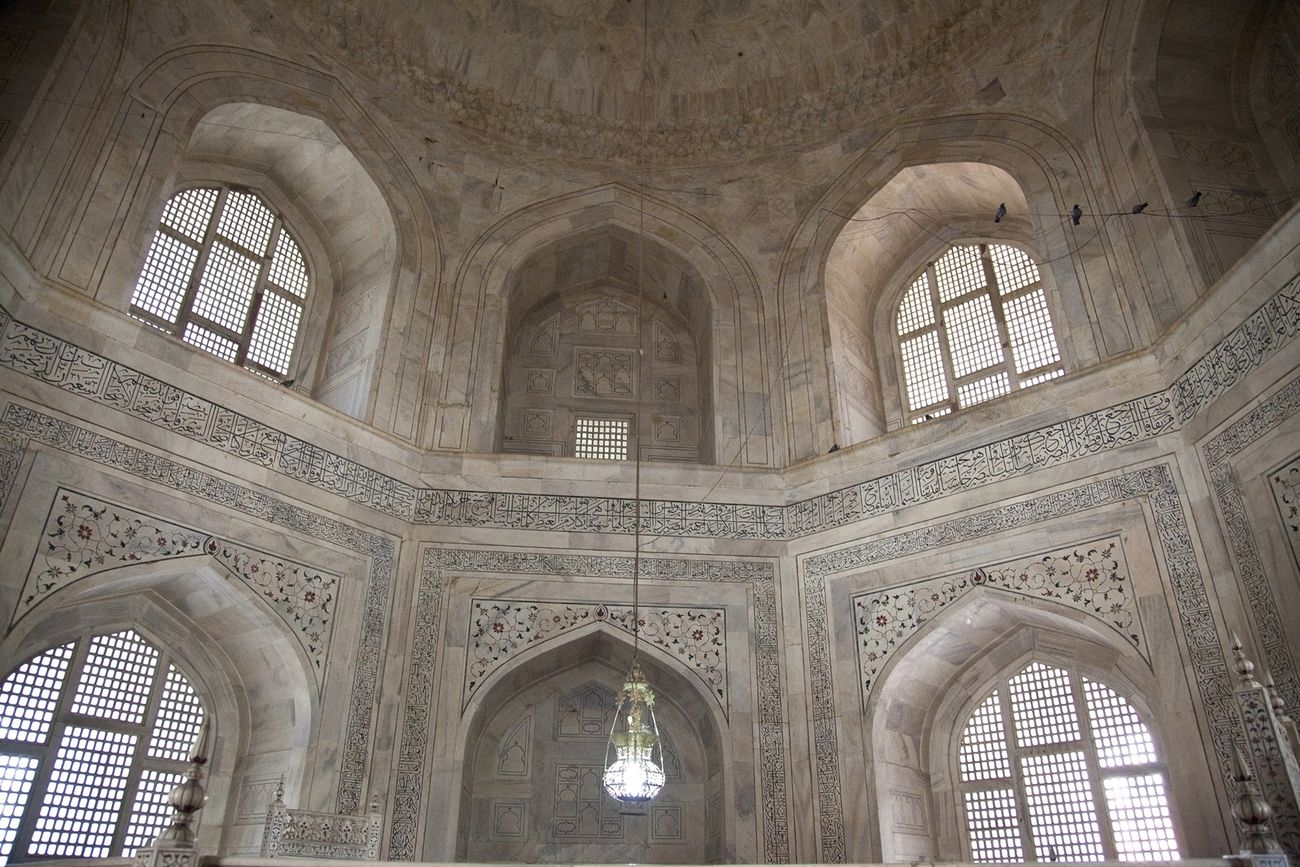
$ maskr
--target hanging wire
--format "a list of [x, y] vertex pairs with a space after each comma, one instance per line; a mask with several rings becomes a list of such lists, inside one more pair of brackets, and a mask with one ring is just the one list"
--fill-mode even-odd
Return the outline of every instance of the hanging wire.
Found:
[[[641, 412], [634, 415], [634, 428], [632, 435], [634, 446], [634, 495], [635, 499], [634, 522], [633, 602], [633, 669], [638, 664], [639, 654], [639, 581], [641, 546]], [[643, 340], [644, 331], [645, 209], [646, 185], [650, 170], [649, 148], [645, 148], [643, 169], [639, 180], [638, 212], [637, 321], [636, 332], [637, 362], [635, 376], [639, 381], [644, 374], [645, 362]], [[649, 0], [643, 0], [643, 12], [640, 99], [641, 127], [645, 132], [646, 90], [649, 69], [648, 46], [648, 20]]]

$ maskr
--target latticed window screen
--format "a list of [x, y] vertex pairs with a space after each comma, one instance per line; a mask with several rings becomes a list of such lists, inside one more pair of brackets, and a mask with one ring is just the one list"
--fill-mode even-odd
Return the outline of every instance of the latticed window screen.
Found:
[[288, 373], [309, 286], [308, 271], [300, 248], [280, 219], [257, 194], [229, 187], [187, 189], [173, 196], [166, 206], [132, 297], [131, 312], [135, 316], [221, 358], [277, 379]]
[[966, 723], [958, 748], [958, 772], [971, 859], [978, 862], [1131, 860], [1135, 861], [1178, 860], [1180, 856], [1168, 802], [1163, 767], [1159, 764], [1150, 730], [1132, 704], [1109, 687], [1070, 670], [1034, 662], [1002, 684], [978, 705]]
[[131, 629], [115, 633], [90, 636], [45, 651], [16, 668], [0, 686], [0, 865], [19, 853], [28, 858], [112, 857], [130, 854], [150, 842], [165, 828], [172, 814], [167, 802], [171, 790], [183, 780], [187, 756], [203, 721], [204, 709], [188, 679], [166, 655]]
[[574, 445], [574, 457], [613, 460], [627, 460], [630, 452], [630, 423], [628, 419], [608, 418], [590, 418], [578, 417], [575, 422]]
[[908, 419], [917, 423], [1060, 376], [1064, 370], [1037, 265], [1026, 253], [1010, 245], [955, 245], [917, 277], [902, 298], [896, 321]]

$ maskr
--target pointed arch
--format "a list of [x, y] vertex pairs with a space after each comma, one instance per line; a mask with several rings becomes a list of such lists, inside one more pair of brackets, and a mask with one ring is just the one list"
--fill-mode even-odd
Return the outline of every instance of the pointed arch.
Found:
[[902, 171], [914, 167], [976, 162], [1006, 174], [1023, 193], [1027, 233], [1033, 238], [1055, 283], [1067, 318], [1077, 324], [1067, 338], [1082, 366], [1123, 353], [1150, 340], [1155, 335], [1140, 298], [1129, 298], [1122, 277], [1131, 267], [1111, 228], [1073, 227], [1067, 215], [1076, 201], [1089, 213], [1105, 212], [1105, 201], [1078, 146], [1064, 133], [1036, 119], [1004, 113], [986, 113], [909, 121], [892, 128], [873, 141], [805, 213], [786, 247], [778, 278], [777, 312], [788, 347], [784, 389], [787, 419], [800, 419], [800, 425], [789, 424], [790, 461], [825, 453], [843, 429], [835, 399], [828, 335], [830, 331], [826, 271], [834, 247], [859, 212]]
[[[442, 392], [430, 396], [429, 430], [423, 441], [436, 449], [489, 451], [494, 447], [497, 403], [511, 278], [536, 252], [563, 239], [601, 228], [617, 228], [636, 237], [644, 230], [644, 241], [672, 254], [694, 272], [711, 305], [709, 329], [712, 372], [714, 448], [719, 461], [727, 461], [744, 445], [739, 465], [773, 466], [771, 408], [766, 401], [773, 362], [765, 337], [766, 328], [763, 304], [756, 277], [737, 249], [712, 227], [680, 208], [616, 183], [543, 200], [511, 214], [486, 231], [475, 243], [456, 274], [450, 338], [432, 381], [442, 381]], [[476, 347], [472, 355], [463, 351], [466, 346]]]
[[[205, 117], [223, 118], [240, 106], [259, 106], [325, 126], [359, 165], [364, 184], [373, 184], [392, 247], [391, 268], [368, 289], [374, 293], [369, 305], [381, 311], [374, 344], [375, 364], [365, 389], [363, 419], [407, 439], [414, 438], [415, 405], [424, 389], [425, 364], [411, 364], [409, 358], [428, 356], [435, 340], [441, 260], [439, 233], [417, 183], [389, 134], [336, 79], [280, 58], [237, 47], [192, 46], [163, 53], [116, 93], [116, 129], [87, 183], [76, 213], [59, 244], [58, 267], [61, 278], [124, 310], [154, 224], [166, 198], [167, 187]], [[396, 387], [379, 389], [381, 380]]]

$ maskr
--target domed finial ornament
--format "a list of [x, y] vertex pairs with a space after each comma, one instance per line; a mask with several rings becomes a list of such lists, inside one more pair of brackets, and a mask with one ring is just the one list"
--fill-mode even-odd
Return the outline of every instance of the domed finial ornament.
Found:
[[203, 770], [209, 759], [210, 726], [206, 716], [201, 724], [189, 757], [190, 766], [186, 780], [174, 788], [169, 795], [169, 802], [174, 811], [170, 825], [159, 836], [156, 842], [171, 847], [192, 847], [195, 841], [193, 826], [194, 816], [206, 803], [207, 795], [202, 782]]
[[1232, 813], [1241, 825], [1241, 854], [1269, 854], [1281, 851], [1271, 829], [1272, 808], [1260, 792], [1249, 763], [1242, 754], [1240, 747], [1234, 744], [1232, 756], [1232, 772], [1238, 788], [1237, 794], [1232, 803]]
[[1232, 644], [1231, 649], [1234, 662], [1234, 667], [1240, 678], [1243, 687], [1253, 689], [1261, 688], [1261, 684], [1254, 678], [1255, 664], [1245, 656], [1243, 646], [1238, 636], [1234, 633], [1232, 637]]
[[638, 807], [654, 799], [662, 789], [665, 781], [661, 743], [653, 709], [655, 698], [654, 692], [646, 682], [638, 661], [634, 659], [619, 696], [607, 749], [606, 766], [603, 779], [604, 787], [610, 796], [628, 806]]

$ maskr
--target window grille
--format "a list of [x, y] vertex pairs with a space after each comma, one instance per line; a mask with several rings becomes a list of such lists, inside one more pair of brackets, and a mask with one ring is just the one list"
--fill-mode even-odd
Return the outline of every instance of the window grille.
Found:
[[1169, 807], [1164, 768], [1159, 764], [1151, 731], [1132, 704], [1108, 686], [1072, 671], [1035, 662], [1000, 684], [974, 710], [964, 727], [958, 748], [957, 763], [971, 859], [976, 862], [1040, 861], [1177, 860], [1181, 859]]
[[0, 686], [0, 865], [17, 853], [29, 857], [86, 858], [124, 856], [149, 843], [166, 827], [172, 815], [167, 800], [171, 790], [184, 779], [188, 754], [203, 721], [204, 709], [188, 679], [168, 656], [131, 629], [115, 633], [85, 637], [43, 652], [15, 669]]
[[578, 417], [575, 424], [574, 457], [612, 460], [627, 460], [629, 455], [630, 423], [628, 419]]
[[896, 319], [907, 416], [912, 423], [920, 422], [1061, 376], [1064, 371], [1037, 264], [1025, 253], [1012, 245], [955, 245], [918, 275], [903, 296]]
[[309, 286], [308, 270], [300, 248], [280, 218], [257, 194], [229, 187], [185, 189], [168, 200], [131, 300], [132, 315], [216, 356], [277, 380], [288, 374]]

